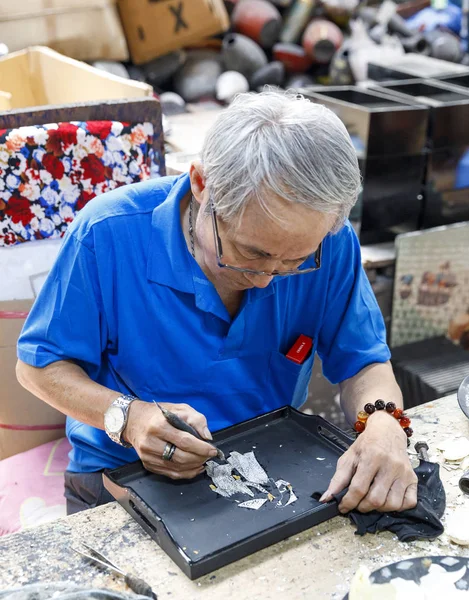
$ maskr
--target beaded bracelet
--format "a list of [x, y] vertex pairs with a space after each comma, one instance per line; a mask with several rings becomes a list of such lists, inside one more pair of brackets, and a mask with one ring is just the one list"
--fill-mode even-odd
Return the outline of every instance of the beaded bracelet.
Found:
[[391, 402], [386, 403], [380, 399], [373, 404], [368, 402], [364, 407], [364, 410], [358, 413], [356, 423], [354, 424], [354, 428], [358, 435], [364, 431], [366, 427], [366, 422], [370, 415], [377, 411], [384, 410], [398, 420], [400, 424], [409, 439], [413, 434], [413, 429], [410, 427], [411, 421], [404, 413], [402, 409], [396, 407], [395, 403]]

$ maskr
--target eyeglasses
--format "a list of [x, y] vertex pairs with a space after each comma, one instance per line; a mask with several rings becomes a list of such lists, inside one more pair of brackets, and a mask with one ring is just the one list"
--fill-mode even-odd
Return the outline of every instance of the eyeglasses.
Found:
[[322, 241], [317, 250], [310, 258], [314, 259], [315, 266], [311, 267], [300, 267], [295, 269], [280, 271], [276, 270], [269, 272], [238, 267], [227, 264], [222, 261], [223, 257], [223, 250], [218, 228], [216, 212], [213, 202], [210, 202], [210, 209], [212, 220], [218, 267], [224, 268], [239, 272], [262, 276], [290, 276], [304, 274], [316, 271], [321, 268]]

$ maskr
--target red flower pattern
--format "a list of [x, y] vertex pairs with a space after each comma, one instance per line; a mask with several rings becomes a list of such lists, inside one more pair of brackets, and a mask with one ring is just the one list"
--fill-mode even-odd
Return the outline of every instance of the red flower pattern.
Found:
[[31, 204], [29, 200], [17, 194], [13, 194], [9, 200], [5, 211], [10, 217], [13, 223], [17, 224], [21, 223], [24, 225], [28, 225], [31, 221], [34, 216], [31, 210]]
[[60, 159], [52, 154], [46, 154], [43, 158], [42, 163], [46, 169], [52, 176], [54, 179], [59, 180], [63, 177], [65, 170], [64, 166]]
[[84, 179], [90, 179], [93, 186], [104, 181], [105, 179], [105, 167], [102, 161], [95, 156], [97, 155], [89, 155], [82, 159], [80, 164], [83, 170], [84, 175]]
[[16, 243], [16, 236], [11, 232], [9, 232], [4, 235], [0, 235], [0, 246], [2, 245], [7, 246], [12, 245]]
[[[111, 189], [150, 178], [150, 168], [155, 166], [153, 155], [153, 138], [142, 139], [141, 132], [146, 131], [149, 135], [152, 129], [151, 124], [135, 123], [122, 123], [113, 130], [122, 132], [117, 136], [112, 133], [113, 122], [108, 121], [76, 123], [61, 123], [57, 126], [36, 126], [37, 134], [31, 131], [31, 127], [0, 131], [0, 149], [9, 154], [8, 166], [0, 170], [0, 179], [5, 183], [0, 200], [0, 247], [48, 237], [62, 237], [77, 212], [98, 195]], [[127, 135], [131, 144], [130, 151], [126, 152], [128, 141], [118, 150], [119, 144], [113, 143], [112, 152], [107, 152], [108, 141], [120, 135]], [[132, 162], [134, 168], [128, 169]]]
[[76, 209], [77, 211], [82, 209], [88, 202], [96, 196], [97, 195], [93, 192], [88, 192], [84, 190], [81, 193], [76, 205]]
[[89, 121], [87, 129], [90, 134], [98, 137], [102, 140], [106, 140], [111, 132], [112, 122], [108, 121]]

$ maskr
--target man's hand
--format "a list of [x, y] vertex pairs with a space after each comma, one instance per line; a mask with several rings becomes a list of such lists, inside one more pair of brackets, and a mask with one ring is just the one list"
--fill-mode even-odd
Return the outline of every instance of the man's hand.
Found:
[[[155, 473], [167, 476], [173, 479], [191, 479], [202, 473], [204, 469], [204, 464], [208, 459], [216, 456], [217, 452], [210, 444], [199, 440], [191, 434], [177, 430], [169, 424], [156, 404], [139, 401], [135, 401], [130, 405], [128, 422], [123, 435], [124, 439], [132, 444], [146, 469]], [[208, 429], [205, 417], [186, 404], [176, 404], [160, 403], [166, 408], [176, 414], [194, 428], [204, 439], [211, 439], [211, 435]], [[171, 461], [164, 460], [162, 456], [167, 443], [174, 444], [177, 448]]]
[[348, 491], [339, 506], [339, 510], [344, 513], [357, 509], [364, 513], [376, 510], [382, 512], [401, 511], [415, 507], [417, 500], [417, 477], [412, 468], [406, 450], [407, 445], [406, 436], [397, 420], [384, 411], [376, 411], [368, 420], [365, 430], [339, 460], [336, 472], [321, 500], [325, 502], [332, 500], [332, 495], [337, 494], [349, 485]]

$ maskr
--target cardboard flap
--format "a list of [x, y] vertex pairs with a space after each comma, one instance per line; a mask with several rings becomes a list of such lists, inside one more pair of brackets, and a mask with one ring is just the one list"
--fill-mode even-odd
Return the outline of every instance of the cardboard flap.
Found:
[[0, 6], [0, 23], [28, 18], [35, 18], [45, 16], [51, 16], [66, 13], [72, 13], [101, 9], [115, 4], [115, 0], [47, 0], [47, 3], [42, 0], [23, 0], [20, 2], [4, 0]]
[[10, 104], [12, 109], [49, 105], [60, 105], [80, 102], [149, 97], [153, 97], [153, 88], [147, 84], [122, 78], [99, 70], [82, 62], [65, 56], [46, 47], [35, 46], [0, 58], [0, 90], [11, 94]]
[[110, 0], [74, 0], [58, 2], [54, 0], [24, 0], [15, 3], [11, 0], [1, 0], [0, 5], [0, 39], [13, 51], [20, 51], [30, 46], [41, 45], [50, 47], [68, 56], [83, 60], [128, 60], [128, 50], [124, 34], [115, 3]]

